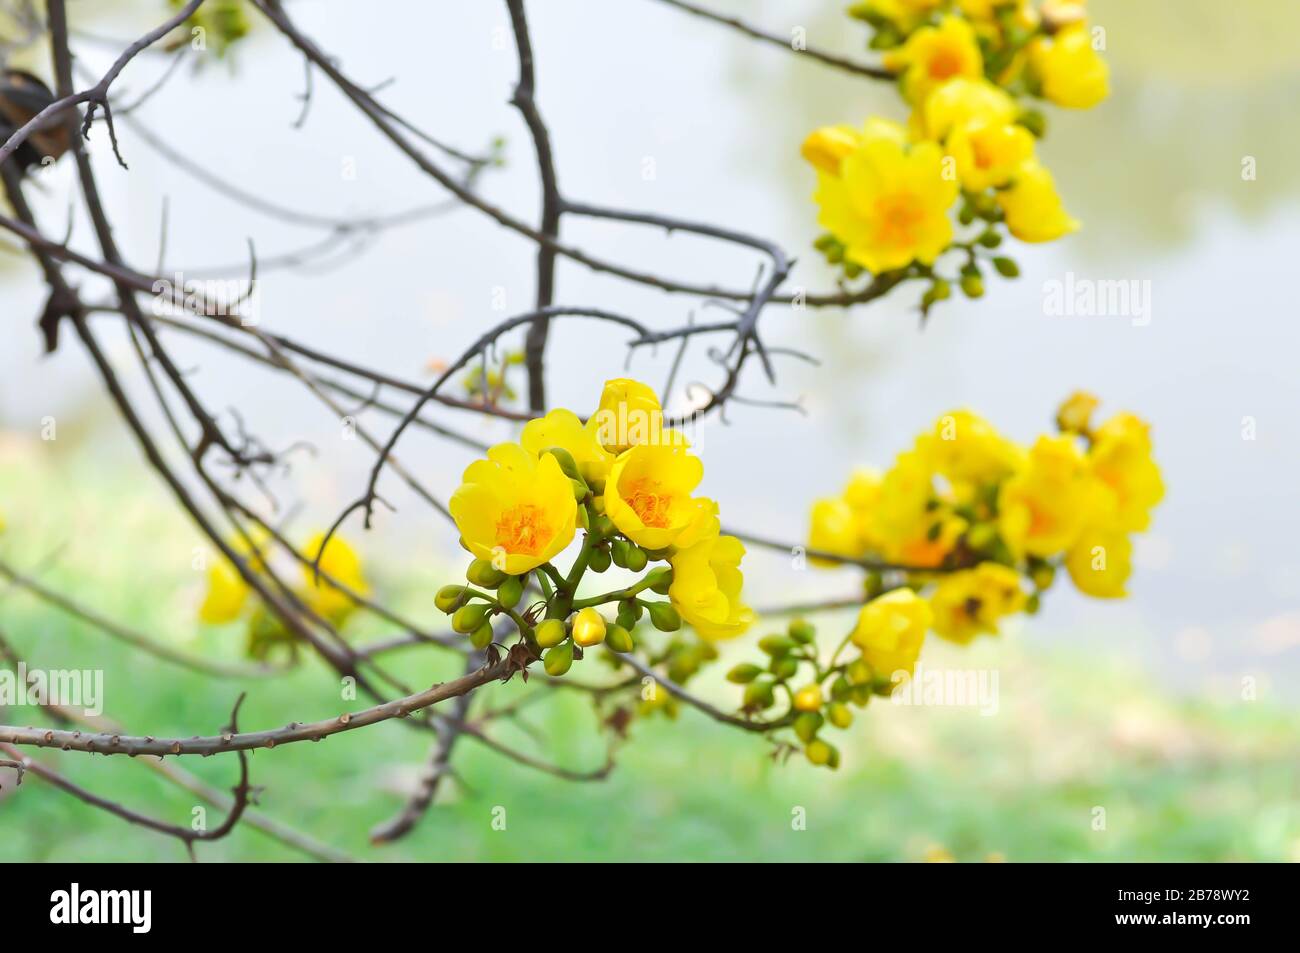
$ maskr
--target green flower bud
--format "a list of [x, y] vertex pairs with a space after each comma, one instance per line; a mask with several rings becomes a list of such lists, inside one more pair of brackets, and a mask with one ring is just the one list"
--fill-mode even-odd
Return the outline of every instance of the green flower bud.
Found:
[[797, 643], [791, 638], [784, 635], [774, 634], [759, 639], [758, 646], [764, 653], [774, 656], [779, 656], [788, 654], [795, 648]]
[[788, 628], [788, 634], [794, 641], [805, 645], [813, 642], [815, 637], [815, 629], [811, 624], [802, 619], [795, 619], [790, 622]]
[[840, 729], [846, 729], [852, 724], [853, 718], [852, 712], [848, 706], [842, 703], [833, 703], [829, 708], [828, 713], [831, 724]]
[[625, 539], [619, 538], [614, 538], [610, 544], [610, 552], [613, 564], [621, 568], [628, 568], [628, 558], [629, 544]]
[[474, 632], [487, 619], [490, 608], [487, 604], [475, 602], [464, 606], [457, 610], [452, 618], [452, 629], [458, 633], [467, 634]]
[[620, 614], [627, 614], [631, 616], [634, 622], [640, 619], [644, 611], [640, 602], [634, 598], [627, 598], [620, 601], [618, 610]]
[[[582, 475], [571, 453], [562, 447], [550, 447], [542, 451], [542, 455], [549, 454], [555, 458], [562, 472], [572, 480], [582, 483]], [[584, 495], [586, 491], [585, 483], [583, 483]]]
[[519, 602], [523, 595], [526, 577], [512, 577], [507, 578], [498, 588], [497, 595], [498, 600], [506, 609], [513, 609]]
[[606, 514], [601, 514], [592, 521], [592, 532], [599, 537], [608, 537], [614, 535], [617, 531], [613, 522]]
[[653, 602], [646, 604], [652, 625], [660, 631], [669, 632], [677, 631], [681, 626], [682, 622], [679, 613], [667, 602]]
[[543, 664], [546, 673], [553, 677], [562, 676], [572, 667], [574, 656], [573, 646], [571, 642], [566, 642], [548, 649], [544, 655]]
[[608, 550], [598, 548], [592, 551], [588, 563], [588, 567], [593, 571], [597, 573], [603, 573], [610, 567], [611, 561], [611, 556]]
[[629, 631], [619, 624], [607, 625], [605, 639], [605, 644], [611, 651], [619, 653], [627, 653], [633, 651], [635, 644]]
[[1033, 583], [1038, 590], [1045, 590], [1050, 588], [1054, 581], [1056, 570], [1051, 564], [1045, 563], [1041, 563], [1033, 568], [1031, 576]]
[[852, 687], [847, 679], [843, 676], [839, 676], [832, 682], [830, 690], [831, 698], [837, 702], [843, 702], [848, 700], [852, 694]]
[[778, 681], [784, 681], [797, 674], [799, 667], [799, 658], [788, 655], [774, 657], [769, 664], [769, 669]]
[[500, 585], [507, 577], [506, 573], [496, 568], [489, 559], [474, 559], [466, 570], [466, 577], [471, 583], [486, 588], [493, 589]]
[[486, 621], [469, 635], [472, 646], [476, 649], [481, 650], [487, 647], [493, 640], [493, 629], [490, 621]]
[[633, 572], [638, 573], [644, 570], [648, 563], [648, 557], [644, 550], [634, 544], [629, 544], [628, 550], [626, 556], [626, 568]]
[[538, 645], [544, 648], [551, 648], [563, 642], [567, 637], [567, 631], [564, 621], [557, 619], [547, 619], [538, 624], [535, 630], [535, 637]]
[[983, 296], [984, 292], [984, 286], [981, 276], [968, 274], [962, 277], [961, 282], [961, 288], [963, 292], [968, 298], [977, 299]]
[[992, 259], [993, 265], [1000, 275], [1007, 278], [1014, 278], [1020, 276], [1020, 271], [1018, 265], [1013, 259], [1007, 257], [999, 256]]
[[815, 765], [828, 765], [831, 759], [833, 748], [827, 743], [819, 739], [806, 744], [805, 755], [810, 762]]
[[858, 685], [853, 687], [850, 702], [860, 708], [866, 707], [869, 703], [874, 693], [874, 687], [871, 685]]
[[824, 722], [823, 716], [817, 712], [802, 712], [795, 720], [793, 725], [796, 735], [806, 744], [811, 744]]
[[860, 658], [849, 665], [845, 673], [849, 683], [855, 686], [860, 685], [871, 685], [874, 680], [874, 673], [870, 666], [865, 660]]
[[[982, 247], [989, 248], [996, 248], [1002, 243], [1002, 236], [996, 231], [989, 229], [982, 233], [978, 238], [978, 242]], [[994, 258], [996, 268], [996, 262], [1000, 259]]]
[[464, 586], [456, 585], [448, 585], [439, 589], [435, 597], [435, 606], [444, 613], [451, 613], [463, 606], [468, 599], [471, 590]]
[[737, 684], [747, 684], [762, 674], [763, 670], [757, 665], [749, 663], [744, 663], [734, 666], [726, 675], [726, 679], [731, 682]]
[[744, 707], [751, 709], [764, 709], [770, 707], [774, 702], [773, 682], [768, 679], [760, 679], [746, 685], [743, 696]]
[[662, 595], [667, 594], [673, 580], [673, 571], [671, 567], [666, 566], [657, 568], [647, 575], [648, 588], [652, 591]]
[[585, 500], [589, 492], [589, 488], [580, 480], [570, 480], [571, 485], [575, 501], [581, 503]]

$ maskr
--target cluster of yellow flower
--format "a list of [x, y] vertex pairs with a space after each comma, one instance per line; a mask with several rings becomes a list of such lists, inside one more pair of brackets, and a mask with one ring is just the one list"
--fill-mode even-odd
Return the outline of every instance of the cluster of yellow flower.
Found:
[[[1022, 611], [1036, 611], [1040, 595], [1052, 585], [1058, 567], [1064, 567], [1080, 592], [1103, 598], [1123, 597], [1131, 568], [1131, 534], [1146, 529], [1165, 488], [1153, 457], [1148, 425], [1130, 413], [1118, 413], [1094, 429], [1090, 421], [1098, 399], [1080, 391], [1067, 400], [1057, 412], [1058, 435], [1043, 435], [1029, 448], [1018, 446], [968, 410], [945, 415], [882, 475], [866, 470], [856, 471], [841, 495], [813, 503], [809, 547], [816, 564], [835, 565], [835, 555], [868, 567], [864, 606], [841, 651], [851, 642], [862, 653], [855, 662], [816, 668], [818, 681], [793, 696], [795, 710], [816, 714], [823, 708], [821, 681], [832, 678], [831, 705], [865, 704], [872, 694], [889, 694], [896, 685], [895, 672], [911, 673], [928, 630], [962, 645], [982, 633], [996, 634], [1001, 618]], [[800, 647], [813, 641], [805, 623], [799, 622], [784, 636], [769, 636], [758, 644], [774, 658], [768, 673], [746, 666], [732, 672], [733, 680], [747, 682], [746, 705], [762, 708], [771, 703], [771, 685], [779, 681]], [[805, 749], [815, 763], [832, 763], [836, 757], [821, 746]], [[821, 725], [820, 717], [801, 722], [810, 739]], [[846, 720], [843, 712], [828, 714], [834, 724]]]
[[[1026, 243], [1051, 241], [1077, 229], [1079, 223], [1065, 211], [1050, 173], [1035, 158], [1035, 139], [1046, 130], [1043, 114], [1020, 104], [1020, 97], [1039, 97], [1068, 108], [1090, 108], [1108, 93], [1108, 67], [1096, 50], [1082, 3], [1045, 0], [1037, 8], [1028, 0], [864, 0], [849, 10], [874, 28], [872, 45], [885, 50], [884, 66], [898, 75], [901, 93], [912, 109], [908, 128], [884, 119], [870, 118], [862, 129], [841, 125], [817, 129], [803, 142], [802, 153], [818, 173], [819, 224], [827, 230], [816, 246], [851, 279], [863, 272], [929, 280], [922, 310], [951, 295], [951, 282], [934, 268], [938, 257], [951, 248], [966, 259], [955, 279], [970, 298], [984, 293], [980, 255], [1001, 246], [1002, 228]], [[992, 267], [1006, 278], [1020, 273], [1013, 258], [992, 256]], [[957, 240], [950, 212], [960, 196], [957, 219], [971, 237]]]
[[[754, 616], [741, 599], [743, 547], [736, 538], [720, 534], [717, 503], [694, 494], [703, 476], [703, 465], [681, 433], [666, 426], [659, 400], [648, 386], [628, 379], [607, 381], [597, 411], [585, 422], [568, 409], [557, 409], [525, 424], [518, 442], [497, 445], [468, 467], [449, 505], [464, 547], [475, 557], [465, 575], [472, 586], [452, 585], [441, 588], [435, 602], [480, 649], [494, 641], [493, 616], [506, 615], [535, 654], [544, 652], [544, 667], [550, 675], [563, 675], [586, 647], [602, 643], [617, 653], [633, 649], [631, 631], [644, 613], [660, 631], [676, 631], [685, 619], [706, 640], [741, 635]], [[631, 585], [598, 596], [579, 598], [578, 589], [586, 572], [602, 573], [613, 564], [644, 576]], [[582, 546], [566, 575], [552, 564], [582, 529]], [[515, 611], [534, 580], [540, 597], [521, 612]], [[617, 617], [610, 623], [597, 607], [617, 603]], [[670, 597], [668, 602], [644, 598], [648, 590]], [[648, 569], [655, 560], [668, 565]]]
[[[324, 533], [315, 533], [300, 550], [307, 562], [302, 565], [303, 586], [296, 594], [309, 611], [338, 627], [344, 625], [357, 607], [350, 593], [363, 598], [371, 592], [359, 556], [341, 536], [334, 535], [326, 543]], [[212, 625], [221, 625], [243, 619], [247, 626], [247, 655], [264, 660], [276, 646], [283, 646], [296, 656], [296, 644], [292, 636], [252, 593], [252, 588], [225, 557], [217, 557], [208, 566], [206, 594], [198, 610], [199, 621]], [[255, 531], [231, 542], [231, 546], [256, 573], [265, 572], [269, 535]], [[326, 581], [325, 576], [340, 583], [348, 592]]]

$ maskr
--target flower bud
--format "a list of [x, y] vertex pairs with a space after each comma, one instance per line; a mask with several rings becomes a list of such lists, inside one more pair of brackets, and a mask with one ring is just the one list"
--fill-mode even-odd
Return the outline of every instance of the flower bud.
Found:
[[804, 712], [796, 717], [793, 726], [796, 735], [806, 744], [811, 743], [824, 722], [823, 716], [817, 712]]
[[770, 707], [774, 702], [773, 682], [768, 679], [760, 679], [746, 685], [743, 696], [744, 707], [751, 709], [764, 709]]
[[769, 664], [769, 670], [778, 681], [785, 681], [797, 674], [799, 667], [799, 658], [787, 655], [774, 657]]
[[567, 637], [567, 630], [564, 622], [559, 619], [547, 619], [538, 624], [534, 632], [537, 644], [543, 648], [551, 648], [563, 642]]
[[805, 751], [805, 755], [810, 762], [815, 765], [827, 765], [831, 759], [832, 747], [827, 743], [819, 739], [817, 739], [807, 744]]
[[452, 618], [452, 629], [458, 633], [467, 634], [474, 632], [487, 618], [490, 607], [484, 603], [474, 603], [464, 606], [457, 610]]
[[485, 621], [469, 635], [472, 646], [476, 649], [481, 650], [487, 647], [493, 640], [493, 629], [490, 621]]
[[597, 573], [603, 573], [610, 567], [611, 561], [611, 556], [609, 550], [597, 548], [593, 550], [588, 561], [588, 567], [593, 571]]
[[599, 537], [608, 537], [616, 534], [616, 528], [612, 520], [606, 515], [602, 514], [592, 521], [592, 532]]
[[575, 501], [581, 503], [586, 499], [590, 491], [586, 484], [579, 480], [570, 480]]
[[444, 613], [451, 613], [463, 606], [468, 598], [470, 591], [467, 587], [458, 585], [447, 585], [439, 589], [435, 597], [435, 606]]
[[629, 547], [626, 557], [626, 568], [635, 573], [639, 573], [645, 569], [648, 563], [648, 557], [644, 550], [632, 543]]
[[669, 567], [658, 567], [647, 575], [648, 587], [650, 590], [662, 595], [667, 594], [673, 580], [673, 570]]
[[982, 278], [978, 275], [972, 274], [965, 274], [961, 279], [961, 288], [964, 294], [969, 298], [976, 299], [982, 297], [984, 293], [984, 286]]
[[519, 603], [524, 591], [524, 577], [511, 576], [501, 583], [497, 591], [498, 600], [506, 609], [512, 609]]
[[586, 489], [579, 467], [569, 451], [560, 447], [549, 447], [542, 451], [542, 455], [549, 454], [555, 458], [562, 472], [572, 480], [583, 484], [584, 496]]
[[610, 553], [612, 561], [615, 565], [621, 568], [628, 568], [628, 558], [629, 544], [625, 539], [619, 538], [615, 538], [610, 543]]
[[831, 689], [831, 696], [834, 701], [839, 702], [847, 701], [852, 696], [852, 687], [847, 679], [843, 676], [839, 676], [832, 682]]
[[576, 644], [583, 647], [589, 647], [600, 643], [605, 639], [607, 631], [607, 625], [604, 619], [595, 608], [589, 607], [579, 611], [572, 622], [573, 639]]
[[864, 659], [859, 658], [848, 666], [845, 673], [850, 685], [871, 685], [874, 680], [874, 673], [869, 664]]
[[784, 635], [775, 634], [761, 638], [758, 643], [760, 650], [767, 654], [774, 656], [779, 656], [788, 654], [795, 648], [796, 644], [793, 639]]
[[632, 652], [635, 646], [630, 632], [621, 625], [613, 624], [606, 627], [605, 644], [612, 652], [625, 653]]
[[494, 566], [490, 560], [480, 558], [472, 561], [466, 571], [466, 577], [470, 582], [485, 588], [493, 589], [500, 585], [507, 577], [505, 573]]
[[735, 666], [726, 674], [726, 679], [731, 682], [737, 684], [746, 684], [751, 682], [761, 674], [763, 670], [759, 666], [749, 663], [743, 663]]
[[666, 632], [677, 631], [682, 625], [679, 613], [668, 603], [660, 602], [647, 603], [647, 607], [652, 625], [658, 630]]
[[848, 706], [842, 703], [833, 703], [828, 710], [829, 721], [836, 727], [842, 729], [848, 728], [852, 724], [853, 718], [852, 712]]
[[819, 683], [812, 683], [800, 689], [795, 693], [793, 702], [795, 709], [804, 712], [811, 712], [820, 710], [824, 701], [822, 689]]
[[546, 650], [543, 661], [543, 665], [547, 674], [553, 677], [562, 676], [571, 668], [574, 656], [572, 643], [566, 642]]
[[808, 644], [812, 643], [815, 637], [815, 629], [811, 624], [802, 619], [796, 619], [791, 621], [788, 627], [788, 635], [795, 641], [801, 644]]

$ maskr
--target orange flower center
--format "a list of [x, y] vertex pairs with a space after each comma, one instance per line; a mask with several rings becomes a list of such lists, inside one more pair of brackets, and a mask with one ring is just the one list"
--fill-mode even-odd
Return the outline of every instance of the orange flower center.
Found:
[[545, 514], [541, 508], [532, 504], [520, 504], [504, 510], [496, 524], [496, 542], [508, 553], [515, 554], [538, 555], [552, 536], [551, 528], [544, 518]]
[[925, 217], [925, 208], [916, 196], [910, 193], [900, 193], [878, 199], [876, 206], [879, 223], [878, 227], [880, 239], [887, 244], [910, 245], [914, 243], [916, 230]]
[[639, 480], [632, 484], [625, 501], [646, 527], [663, 528], [670, 526], [670, 516], [669, 511], [672, 500], [671, 493], [657, 492], [659, 485], [648, 480]]
[[963, 65], [962, 58], [958, 50], [949, 48], [937, 50], [928, 63], [928, 73], [935, 80], [945, 80], [960, 73]]

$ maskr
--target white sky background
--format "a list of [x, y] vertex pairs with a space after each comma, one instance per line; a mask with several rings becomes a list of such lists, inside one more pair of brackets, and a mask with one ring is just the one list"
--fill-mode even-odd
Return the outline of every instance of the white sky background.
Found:
[[[1271, 690], [1294, 699], [1300, 608], [1295, 474], [1299, 468], [1296, 304], [1288, 282], [1300, 232], [1282, 127], [1295, 117], [1249, 107], [1264, 98], [1295, 104], [1297, 49], [1247, 59], [1256, 68], [1188, 79], [1177, 56], [1122, 20], [1109, 29], [1115, 96], [1091, 114], [1055, 114], [1044, 156], [1086, 233], [1046, 247], [1013, 246], [1024, 276], [1014, 283], [990, 278], [985, 299], [939, 306], [923, 333], [912, 310], [915, 288], [853, 314], [772, 309], [762, 321], [768, 343], [800, 346], [824, 358], [820, 369], [788, 361], [774, 390], [753, 363], [741, 392], [757, 399], [803, 399], [808, 415], [739, 406], [696, 438], [706, 464], [705, 492], [721, 501], [725, 523], [799, 541], [813, 497], [836, 492], [855, 464], [885, 465], [942, 412], [968, 405], [1021, 441], [1047, 428], [1057, 401], [1078, 386], [1098, 392], [1107, 412], [1128, 408], [1151, 420], [1169, 493], [1140, 549], [1129, 601], [1087, 601], [1063, 582], [1015, 637], [1142, 656], [1162, 678], [1231, 697], [1243, 673], [1270, 680]], [[803, 260], [792, 283], [825, 289], [831, 276], [816, 260], [812, 175], [797, 158], [798, 141], [815, 124], [905, 113], [892, 90], [797, 60], [646, 0], [531, 2], [540, 106], [551, 128], [562, 189], [573, 198], [718, 222], [773, 238]], [[264, 327], [420, 381], [429, 358], [451, 358], [503, 313], [492, 310], [494, 289], [504, 288], [508, 314], [528, 310], [533, 294], [533, 247], [472, 210], [395, 231], [322, 270], [268, 272], [261, 285]], [[303, 62], [265, 27], [235, 53], [235, 70], [184, 71], [146, 107], [151, 126], [212, 170], [282, 204], [324, 214], [395, 212], [441, 199], [440, 189], [368, 127], [319, 74], [306, 127], [295, 131]], [[503, 2], [366, 3], [307, 0], [290, 5], [297, 22], [363, 84], [395, 79], [381, 99], [424, 129], [472, 150], [505, 133], [510, 165], [485, 177], [483, 195], [531, 222], [539, 211], [531, 144], [508, 100], [517, 69]], [[118, 130], [131, 172], [113, 165], [102, 126], [91, 140], [120, 241], [137, 267], [153, 268], [163, 195], [171, 199], [166, 271], [243, 261], [248, 235], [264, 258], [312, 243], [322, 233], [258, 215], [189, 180], [123, 125]], [[304, 523], [326, 523], [363, 488], [371, 454], [288, 381], [176, 338], [178, 358], [213, 407], [235, 406], [270, 446], [310, 438], [321, 453], [295, 470]], [[33, 322], [43, 299], [34, 270], [9, 266], [3, 275], [5, 338], [0, 347], [0, 424], [23, 432], [47, 413], [104, 414], [84, 354], [72, 340], [54, 359], [41, 360]], [[692, 239], [566, 219], [564, 238], [637, 268], [735, 287], [750, 284], [754, 258]], [[605, 377], [623, 375], [622, 331], [574, 320], [552, 332], [551, 400], [586, 413]], [[1153, 319], [1142, 328], [1125, 318], [1047, 317], [1042, 285], [1071, 271], [1079, 278], [1150, 281]], [[619, 309], [657, 327], [683, 323], [692, 300], [622, 283], [561, 260], [557, 301]], [[385, 493], [401, 505], [364, 546], [456, 557], [455, 532], [390, 478]], [[713, 3], [778, 29], [800, 22], [814, 44], [854, 52], [864, 34], [831, 3]], [[792, 573], [783, 557], [755, 551], [746, 562], [755, 604], [854, 590], [853, 573]], [[469, 453], [412, 430], [398, 455], [446, 497]], [[144, 31], [162, 6], [137, 0], [85, 28], [121, 38]], [[49, 232], [62, 233], [71, 168], [54, 171], [36, 205]], [[111, 413], [103, 415], [103, 454], [134, 466], [138, 456]], [[636, 356], [629, 373], [661, 385], [672, 352]], [[144, 91], [163, 63], [142, 58], [120, 80], [123, 90]], [[437, 415], [486, 440], [507, 436], [470, 415]], [[680, 379], [721, 379], [696, 346]], [[84, 43], [83, 62], [100, 73], [113, 52]], [[1259, 181], [1241, 182], [1241, 156], [1257, 156]], [[78, 218], [73, 244], [93, 248], [88, 225]], [[1245, 416], [1256, 419], [1257, 440], [1240, 439]], [[385, 417], [365, 417], [382, 437], [392, 427]], [[1096, 3], [1099, 22], [1124, 6]]]

